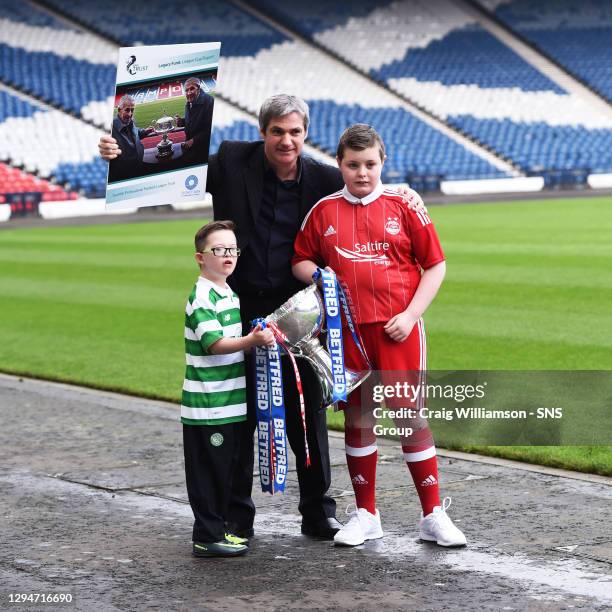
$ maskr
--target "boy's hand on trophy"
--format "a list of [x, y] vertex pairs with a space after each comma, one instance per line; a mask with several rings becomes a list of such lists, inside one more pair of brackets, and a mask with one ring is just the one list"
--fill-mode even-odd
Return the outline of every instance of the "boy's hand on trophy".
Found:
[[[322, 276], [319, 276], [319, 277], [316, 282], [318, 288], [322, 290], [323, 284]], [[329, 266], [327, 266], [323, 269], [328, 272], [335, 273], [333, 269]]]
[[254, 345], [262, 346], [273, 347], [276, 343], [275, 337], [270, 329], [262, 329], [261, 324], [258, 324], [251, 333]]
[[112, 160], [118, 157], [122, 152], [119, 147], [116, 140], [112, 136], [108, 135], [103, 135], [100, 139], [98, 144], [99, 152], [102, 158], [108, 161]]

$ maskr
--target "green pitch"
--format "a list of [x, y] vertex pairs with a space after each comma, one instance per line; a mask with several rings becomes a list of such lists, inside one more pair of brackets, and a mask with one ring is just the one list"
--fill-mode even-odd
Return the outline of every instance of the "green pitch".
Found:
[[175, 97], [146, 103], [136, 104], [134, 114], [134, 121], [137, 127], [141, 129], [149, 127], [153, 121], [155, 121], [163, 116], [168, 115], [174, 117], [175, 115], [184, 116], [184, 112], [186, 100], [185, 96]]
[[[0, 230], [0, 370], [175, 401], [179, 400], [184, 364], [182, 332], [185, 300], [198, 273], [193, 257], [192, 236], [205, 219], [56, 228], [10, 229], [10, 223]], [[441, 238], [448, 260], [447, 279], [426, 317], [430, 369], [612, 369], [612, 240], [612, 198], [587, 198], [576, 199], [431, 207], [430, 212]], [[604, 473], [612, 473], [612, 459], [606, 448], [560, 448], [543, 450], [537, 447], [521, 451], [522, 458]], [[509, 455], [518, 451], [489, 449]], [[331, 416], [336, 425], [341, 416]]]

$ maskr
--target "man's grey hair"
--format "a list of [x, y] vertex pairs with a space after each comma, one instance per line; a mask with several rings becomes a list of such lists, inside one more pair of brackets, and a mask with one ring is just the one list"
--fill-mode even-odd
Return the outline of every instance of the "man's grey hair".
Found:
[[201, 82], [199, 78], [195, 77], [191, 77], [186, 80], [184, 84], [185, 88], [191, 83], [195, 84], [199, 89], [201, 86]]
[[283, 117], [294, 112], [298, 112], [303, 118], [305, 132], [307, 131], [309, 123], [309, 108], [306, 102], [302, 99], [296, 96], [285, 94], [279, 94], [270, 97], [265, 100], [261, 106], [259, 113], [259, 125], [261, 132], [265, 132], [271, 120], [275, 118]]
[[117, 108], [120, 109], [124, 107], [126, 103], [130, 103], [134, 105], [135, 105], [135, 101], [133, 97], [129, 95], [125, 94], [120, 99], [117, 105]]

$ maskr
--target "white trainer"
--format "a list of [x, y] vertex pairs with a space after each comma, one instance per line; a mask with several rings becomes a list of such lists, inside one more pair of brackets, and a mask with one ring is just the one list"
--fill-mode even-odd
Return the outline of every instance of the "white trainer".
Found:
[[334, 543], [338, 545], [355, 546], [362, 544], [367, 540], [382, 538], [383, 532], [381, 524], [380, 514], [377, 508], [376, 514], [372, 514], [364, 508], [358, 508], [349, 514], [351, 518], [334, 536]]
[[438, 506], [434, 507], [433, 512], [424, 517], [421, 513], [420, 528], [420, 538], [423, 540], [436, 542], [440, 546], [450, 547], [463, 546], [467, 543], [465, 535], [455, 526], [445, 511], [451, 506], [451, 497], [444, 498], [442, 506]]

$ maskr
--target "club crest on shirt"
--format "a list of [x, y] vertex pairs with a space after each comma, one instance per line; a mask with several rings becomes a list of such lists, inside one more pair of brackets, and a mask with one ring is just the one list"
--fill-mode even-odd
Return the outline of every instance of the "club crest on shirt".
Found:
[[396, 217], [388, 217], [387, 221], [385, 225], [385, 231], [391, 235], [395, 235], [399, 234], [401, 228], [400, 227], [399, 219]]

